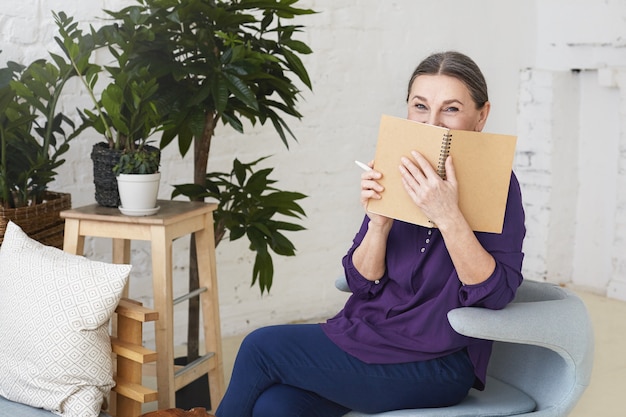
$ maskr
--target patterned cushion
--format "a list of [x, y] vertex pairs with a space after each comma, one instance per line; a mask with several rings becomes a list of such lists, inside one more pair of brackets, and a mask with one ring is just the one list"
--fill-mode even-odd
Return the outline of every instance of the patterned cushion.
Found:
[[92, 261], [80, 256], [72, 255], [55, 248], [45, 246], [31, 239], [16, 224], [8, 223], [0, 251], [0, 334], [2, 338], [0, 345], [0, 395], [13, 401], [45, 409], [66, 417], [79, 417], [98, 416], [104, 399], [113, 385], [110, 341], [108, 333], [108, 323], [119, 301], [130, 271], [130, 265], [116, 265]]

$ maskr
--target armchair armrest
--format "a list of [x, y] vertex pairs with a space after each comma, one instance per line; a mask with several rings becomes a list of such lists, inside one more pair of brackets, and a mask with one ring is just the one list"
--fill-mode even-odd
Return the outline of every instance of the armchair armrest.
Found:
[[351, 292], [344, 274], [341, 274], [336, 278], [335, 283], [335, 287], [339, 290], [343, 292]]
[[[530, 302], [514, 302], [501, 310], [492, 310], [475, 307], [467, 307], [455, 309], [448, 313], [448, 319], [454, 330], [461, 334], [476, 338], [498, 341], [541, 346], [552, 350], [567, 359], [582, 358], [586, 350], [590, 348], [587, 338], [591, 331], [591, 324], [584, 305], [580, 299], [569, 291], [562, 289], [565, 295], [563, 299], [558, 299]], [[575, 323], [574, 327], [564, 323]]]

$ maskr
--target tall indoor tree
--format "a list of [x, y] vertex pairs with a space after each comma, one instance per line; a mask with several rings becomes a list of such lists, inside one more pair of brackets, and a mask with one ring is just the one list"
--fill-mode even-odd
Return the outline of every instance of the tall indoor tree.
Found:
[[[158, 76], [160, 99], [168, 105], [171, 124], [165, 129], [161, 142], [162, 149], [176, 139], [182, 157], [193, 147], [194, 173], [193, 183], [179, 186], [176, 190], [194, 200], [203, 200], [205, 196], [252, 198], [256, 210], [250, 210], [251, 204], [235, 204], [221, 200], [215, 215], [216, 245], [229, 230], [231, 241], [246, 235], [250, 241], [250, 249], [256, 252], [252, 283], [258, 283], [262, 293], [271, 288], [273, 273], [272, 259], [268, 248], [281, 255], [293, 255], [295, 249], [280, 230], [292, 231], [302, 229], [300, 225], [271, 219], [274, 213], [298, 218], [305, 213], [296, 200], [306, 197], [301, 193], [276, 190], [268, 176], [271, 170], [252, 172], [257, 161], [246, 165], [236, 160], [231, 173], [207, 173], [211, 143], [220, 122], [243, 134], [245, 118], [253, 125], [271, 122], [279, 138], [288, 147], [290, 137], [296, 139], [284, 119], [285, 115], [301, 119], [301, 115], [295, 107], [301, 91], [299, 85], [311, 89], [311, 81], [299, 55], [312, 53], [308, 45], [294, 37], [304, 28], [291, 22], [296, 16], [312, 14], [313, 10], [296, 7], [297, 0], [138, 0], [136, 4], [117, 11], [107, 11], [122, 31], [150, 30], [153, 36], [149, 41], [137, 43], [134, 56], [129, 57], [139, 66], [149, 66]], [[192, 238], [190, 261], [190, 289], [197, 288], [197, 274], [193, 272], [196, 256]], [[240, 193], [243, 188], [261, 186], [253, 193]], [[190, 304], [190, 322], [195, 315], [194, 306]], [[232, 208], [241, 209], [237, 216], [232, 216]], [[194, 352], [195, 346], [189, 346], [190, 352]]]

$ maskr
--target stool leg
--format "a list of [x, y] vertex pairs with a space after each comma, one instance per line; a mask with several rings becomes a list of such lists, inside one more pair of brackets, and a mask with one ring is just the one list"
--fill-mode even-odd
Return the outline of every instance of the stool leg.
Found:
[[212, 211], [204, 216], [205, 225], [204, 229], [195, 233], [198, 257], [199, 285], [208, 289], [200, 295], [203, 326], [205, 341], [205, 351], [215, 353], [211, 360], [214, 362], [209, 373], [209, 384], [212, 409], [216, 409], [224, 393], [225, 389], [223, 370], [222, 342], [221, 334], [216, 266], [214, 243], [213, 220]]
[[154, 304], [153, 309], [158, 312], [159, 317], [155, 324], [155, 333], [157, 357], [157, 384], [159, 409], [173, 408], [175, 404], [174, 374], [173, 309], [172, 258], [172, 239], [167, 235], [164, 227], [153, 226], [151, 234], [152, 238], [152, 265]]
[[79, 255], [83, 255], [84, 251], [84, 236], [79, 235], [80, 224], [80, 220], [76, 219], [69, 219], [65, 218], [64, 235], [64, 241], [63, 250], [69, 253]]
[[[117, 239], [113, 238], [112, 241], [112, 262], [116, 264], [130, 264], [130, 259], [131, 247], [130, 240], [126, 239]], [[128, 281], [123, 291], [122, 297], [127, 298], [129, 295], [129, 283]]]

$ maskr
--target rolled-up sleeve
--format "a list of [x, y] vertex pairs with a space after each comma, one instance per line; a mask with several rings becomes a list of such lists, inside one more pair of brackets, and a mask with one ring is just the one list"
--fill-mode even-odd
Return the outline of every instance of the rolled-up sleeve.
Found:
[[354, 265], [353, 260], [353, 256], [354, 252], [361, 242], [367, 230], [369, 219], [366, 215], [360, 229], [354, 238], [352, 246], [342, 260], [345, 275], [348, 286], [353, 294], [355, 296], [362, 299], [369, 299], [376, 296], [383, 288], [388, 279], [387, 272], [379, 279], [374, 281], [367, 280], [357, 269]]
[[514, 298], [516, 291], [523, 279], [521, 270], [523, 258], [522, 245], [526, 230], [524, 224], [525, 220], [519, 185], [516, 177], [512, 174], [502, 234], [482, 233], [475, 233], [481, 244], [494, 258], [496, 262], [496, 266], [491, 276], [485, 281], [479, 284], [462, 286], [459, 291], [460, 303], [465, 306], [478, 306], [493, 309], [502, 309]]

